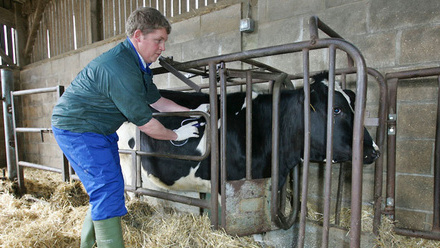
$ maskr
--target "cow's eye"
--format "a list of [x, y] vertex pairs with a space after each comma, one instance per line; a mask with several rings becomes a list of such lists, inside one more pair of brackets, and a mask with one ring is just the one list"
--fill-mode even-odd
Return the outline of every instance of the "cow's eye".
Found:
[[334, 110], [333, 110], [335, 115], [338, 115], [343, 111], [339, 108], [334, 108]]

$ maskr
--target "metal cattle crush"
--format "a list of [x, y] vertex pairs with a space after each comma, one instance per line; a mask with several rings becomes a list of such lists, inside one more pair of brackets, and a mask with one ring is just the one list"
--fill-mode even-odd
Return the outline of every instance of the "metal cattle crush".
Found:
[[[385, 113], [386, 89], [383, 78], [377, 71], [367, 68], [364, 60], [357, 48], [344, 40], [316, 17], [312, 17], [310, 23], [311, 39], [307, 41], [275, 46], [218, 56], [180, 63], [164, 58], [160, 60], [162, 67], [154, 70], [155, 75], [170, 72], [190, 86], [192, 90], [200, 91], [204, 86], [209, 88], [211, 109], [210, 116], [206, 116], [209, 136], [208, 141], [211, 151], [211, 197], [210, 201], [141, 188], [139, 176], [133, 179], [131, 186], [127, 190], [138, 194], [151, 196], [209, 209], [215, 214], [219, 209], [219, 185], [223, 193], [228, 185], [234, 187], [238, 184], [243, 185], [248, 183], [253, 187], [270, 189], [270, 220], [279, 228], [289, 228], [295, 220], [298, 212], [300, 213], [299, 247], [304, 247], [306, 218], [310, 145], [310, 109], [305, 107], [305, 144], [302, 180], [302, 191], [301, 206], [298, 210], [295, 205], [298, 201], [291, 203], [292, 211], [286, 216], [282, 210], [284, 202], [279, 203], [279, 198], [277, 185], [278, 165], [278, 109], [279, 94], [282, 87], [289, 87], [290, 80], [303, 79], [305, 96], [304, 105], [309, 107], [310, 99], [309, 77], [313, 74], [310, 70], [309, 51], [320, 49], [328, 49], [329, 55], [329, 109], [332, 109], [332, 100], [334, 91], [336, 75], [356, 74], [356, 101], [353, 140], [352, 174], [351, 211], [350, 247], [360, 247], [362, 192], [362, 152], [364, 119], [365, 111], [367, 74], [373, 75], [380, 85], [381, 102], [379, 112], [379, 118], [372, 121], [375, 126], [381, 126], [377, 133], [379, 146], [382, 147], [384, 136], [384, 119]], [[226, 173], [225, 149], [226, 131], [226, 90], [227, 86], [239, 84], [246, 84], [247, 101], [251, 101], [251, 94], [252, 84], [260, 81], [271, 82], [273, 87], [273, 114], [272, 121], [273, 125], [272, 152], [272, 176], [269, 188], [266, 183], [251, 178], [251, 125], [247, 125], [246, 136], [247, 140], [246, 157], [247, 179], [239, 182], [228, 182], [225, 177]], [[258, 62], [252, 59], [268, 56], [301, 52], [303, 59], [303, 72], [296, 75], [289, 75], [271, 67]], [[330, 202], [331, 159], [327, 159], [325, 180], [326, 194], [325, 198], [322, 246], [327, 247], [329, 242]], [[167, 156], [178, 159], [178, 155], [153, 154], [142, 151], [130, 150], [121, 150], [122, 153], [131, 153], [133, 157], [133, 163], [138, 165], [132, 173], [139, 175], [140, 167], [136, 156]], [[248, 70], [227, 69], [227, 64], [233, 62], [243, 62], [263, 69], [268, 72]], [[202, 86], [196, 85], [179, 71], [209, 77], [209, 84]], [[211, 215], [212, 225], [216, 228], [221, 224], [227, 231], [228, 213], [222, 207], [221, 222], [216, 214]], [[348, 61], [346, 69], [336, 69], [336, 50], [340, 50], [347, 54]], [[327, 135], [327, 158], [332, 157], [332, 115], [329, 115]], [[377, 183], [375, 193], [378, 221], [380, 222], [381, 183]], [[334, 38], [318, 39], [318, 28], [324, 32]], [[179, 159], [201, 160], [208, 156], [205, 154], [199, 157], [181, 157]], [[221, 194], [221, 206], [229, 206], [225, 194]], [[219, 118], [221, 119], [221, 129], [213, 128]], [[247, 107], [247, 121], [251, 120], [251, 109]], [[380, 163], [378, 170], [376, 174], [381, 176], [382, 168]], [[189, 115], [189, 113], [168, 113], [172, 115]], [[299, 192], [295, 191], [293, 198], [299, 199]], [[236, 82], [236, 78], [245, 80], [245, 82]], [[222, 176], [219, 183], [218, 174], [219, 170]], [[217, 101], [217, 95], [220, 100], [219, 107]]]
[[[381, 149], [384, 137], [384, 121], [386, 100], [383, 96], [386, 89], [382, 76], [375, 70], [367, 68], [363, 57], [357, 48], [345, 40], [316, 17], [311, 17], [310, 22], [310, 40], [234, 53], [180, 63], [161, 58], [162, 67], [154, 70], [155, 74], [167, 73], [171, 72], [195, 90], [200, 91], [202, 87], [208, 87], [210, 96], [210, 115], [199, 113], [207, 120], [208, 144], [207, 154], [196, 157], [181, 156], [166, 154], [153, 154], [138, 150], [120, 150], [121, 153], [131, 153], [134, 166], [132, 175], [136, 175], [126, 190], [141, 195], [146, 195], [191, 205], [211, 210], [212, 213], [217, 213], [219, 209], [219, 186], [223, 193], [228, 185], [238, 183], [226, 181], [225, 141], [226, 137], [226, 88], [231, 85], [246, 84], [247, 101], [251, 101], [252, 84], [262, 82], [271, 82], [273, 87], [273, 112], [272, 123], [273, 127], [272, 144], [272, 178], [262, 182], [251, 178], [251, 125], [247, 125], [246, 137], [247, 141], [246, 158], [247, 178], [239, 184], [249, 183], [254, 186], [264, 186], [270, 195], [269, 224], [263, 223], [268, 229], [279, 228], [288, 229], [297, 218], [297, 214], [301, 212], [299, 220], [300, 224], [298, 246], [304, 248], [307, 206], [308, 179], [310, 147], [310, 107], [304, 107], [305, 136], [304, 141], [305, 145], [302, 177], [301, 206], [299, 207], [299, 187], [294, 185], [299, 182], [298, 170], [291, 177], [294, 202], [286, 203], [282, 198], [286, 198], [285, 194], [279, 196], [278, 191], [286, 192], [278, 188], [278, 144], [279, 132], [277, 123], [279, 115], [278, 107], [279, 95], [282, 87], [292, 87], [291, 80], [303, 80], [305, 93], [304, 106], [310, 106], [310, 78], [314, 73], [310, 71], [310, 50], [328, 49], [329, 93], [328, 111], [332, 111], [336, 75], [342, 75], [343, 81], [348, 74], [356, 74], [356, 99], [353, 140], [351, 206], [350, 247], [360, 247], [362, 194], [363, 142], [364, 128], [365, 114], [367, 79], [368, 74], [372, 75], [379, 84], [381, 94], [379, 112], [379, 118], [368, 121], [374, 126], [378, 126], [377, 143]], [[205, 200], [161, 192], [141, 187], [140, 170], [140, 163], [137, 162], [140, 156], [165, 156], [179, 159], [204, 160], [210, 153], [211, 157], [211, 200]], [[331, 175], [333, 115], [330, 114], [327, 123], [327, 156], [325, 168], [325, 198], [322, 247], [328, 247], [329, 240]], [[290, 75], [252, 59], [282, 54], [302, 54], [302, 73]], [[380, 158], [376, 164], [376, 177], [380, 177], [375, 186], [375, 227], [380, 220], [382, 164]], [[186, 72], [209, 77], [209, 85], [199, 86], [179, 72]], [[250, 70], [236, 70], [227, 68], [228, 63], [241, 62], [266, 70], [265, 72]], [[217, 214], [211, 215], [211, 222], [214, 228], [218, 228], [219, 223], [227, 230], [227, 213], [223, 207], [220, 222]], [[337, 68], [336, 57], [337, 51], [347, 55], [347, 67]], [[22, 178], [22, 172], [19, 166], [47, 169], [46, 167], [19, 161], [17, 155], [18, 178]], [[51, 132], [51, 129], [21, 129], [14, 126], [14, 134], [25, 131]], [[72, 170], [50, 170], [61, 173], [67, 177], [76, 178]], [[227, 206], [226, 194], [221, 194], [221, 206]], [[318, 35], [319, 29], [331, 37], [320, 39]], [[251, 108], [246, 108], [247, 121], [251, 119]], [[168, 113], [165, 115], [190, 115], [182, 111], [181, 113]], [[220, 129], [214, 128], [220, 117], [222, 121]], [[284, 210], [289, 203], [291, 211], [286, 215]], [[23, 91], [14, 93], [18, 95], [31, 92]], [[218, 171], [221, 171], [222, 179], [218, 180]], [[244, 83], [234, 79], [245, 79]], [[220, 107], [216, 101], [220, 96]], [[19, 180], [20, 186], [24, 183]], [[139, 135], [135, 138], [139, 141]]]

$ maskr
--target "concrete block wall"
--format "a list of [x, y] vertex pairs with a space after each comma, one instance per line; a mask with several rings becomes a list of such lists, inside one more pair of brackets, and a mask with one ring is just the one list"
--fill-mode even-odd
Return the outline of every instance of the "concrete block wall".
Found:
[[[239, 19], [248, 15], [245, 1], [231, 1], [230, 5], [204, 15], [173, 23], [173, 30], [163, 56], [172, 56], [179, 61], [187, 61], [200, 58], [305, 40], [309, 39], [308, 23], [310, 16], [315, 15], [350, 42], [357, 46], [364, 56], [368, 66], [377, 69], [384, 74], [391, 71], [440, 66], [440, 56], [438, 52], [440, 35], [440, 2], [436, 0], [413, 1], [409, 0], [298, 0], [251, 0], [251, 17], [257, 22], [254, 33], [239, 33]], [[414, 80], [414, 82], [403, 84], [399, 87], [398, 120], [398, 144], [397, 215], [403, 225], [421, 227], [406, 216], [415, 216], [419, 219], [427, 220], [431, 218], [429, 209], [432, 194], [433, 132], [436, 109], [436, 95], [437, 85], [429, 80]], [[70, 53], [27, 66], [21, 72], [20, 82], [16, 86], [17, 90], [52, 86], [59, 84], [67, 86], [79, 71], [92, 59], [121, 41], [125, 37], [116, 37], [115, 39], [103, 41]], [[50, 109], [55, 103], [55, 99], [45, 97], [22, 101], [23, 112], [20, 121], [30, 126], [49, 125]], [[39, 137], [27, 137], [24, 143], [25, 158], [49, 163], [55, 166], [60, 166], [60, 158], [54, 156], [58, 148], [50, 136], [43, 143]], [[267, 64], [290, 73], [301, 73], [302, 59], [300, 54], [295, 54], [259, 59]], [[374, 165], [366, 165], [364, 171], [364, 205], [369, 206], [372, 202]], [[323, 169], [317, 164], [310, 172], [316, 179], [312, 180], [311, 200], [319, 203], [320, 199]], [[311, 51], [311, 70], [321, 70], [327, 68], [328, 55], [326, 50]], [[367, 109], [374, 116], [377, 112], [377, 85], [370, 79], [367, 103]], [[171, 75], [158, 75], [154, 80], [160, 88], [183, 86]], [[350, 181], [348, 177], [344, 189], [344, 195], [350, 195]], [[336, 180], [339, 166], [335, 166], [333, 179]], [[409, 181], [415, 188], [410, 190], [406, 186]], [[350, 200], [346, 197], [343, 202], [348, 206]], [[322, 38], [327, 37], [321, 33]], [[428, 225], [422, 224], [422, 228]]]

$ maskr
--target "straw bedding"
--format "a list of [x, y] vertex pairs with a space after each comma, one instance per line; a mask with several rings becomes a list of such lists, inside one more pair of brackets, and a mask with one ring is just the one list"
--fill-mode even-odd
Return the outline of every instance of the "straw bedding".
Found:
[[[59, 174], [36, 170], [26, 169], [25, 174], [25, 183], [28, 193], [20, 197], [16, 195], [17, 184], [6, 180], [0, 180], [0, 247], [79, 247], [82, 222], [88, 208], [88, 197], [79, 182], [69, 183], [61, 182]], [[155, 209], [147, 203], [136, 199], [128, 199], [126, 204], [129, 213], [121, 219], [126, 247], [264, 247], [249, 237], [233, 237], [220, 230], [212, 230], [208, 217], [176, 212], [172, 209]], [[384, 216], [380, 230], [380, 235], [376, 241], [375, 247], [440, 247], [440, 242], [418, 238], [410, 238], [397, 235], [392, 231], [393, 222]], [[372, 232], [372, 209], [364, 209], [362, 216], [362, 228], [364, 232]], [[341, 215], [341, 225], [348, 228], [350, 224], [350, 213], [349, 209], [344, 209]], [[308, 206], [308, 219], [321, 221], [322, 215]]]
[[[28, 193], [20, 197], [15, 195], [17, 184], [4, 180], [0, 180], [0, 241], [0, 247], [79, 247], [82, 222], [88, 208], [88, 197], [79, 181], [71, 184], [62, 182], [59, 174], [36, 170], [25, 169], [25, 185]], [[189, 214], [179, 213], [171, 209], [155, 209], [146, 202], [128, 198], [126, 203], [129, 213], [123, 217], [122, 222], [126, 247], [262, 247], [250, 237], [233, 237], [220, 230], [212, 230], [209, 217]]]

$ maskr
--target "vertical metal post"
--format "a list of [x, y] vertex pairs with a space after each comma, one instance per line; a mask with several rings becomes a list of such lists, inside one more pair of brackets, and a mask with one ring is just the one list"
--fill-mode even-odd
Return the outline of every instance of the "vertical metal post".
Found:
[[[70, 168], [69, 163], [67, 157], [66, 157], [63, 152], [63, 156], [62, 173], [62, 179], [64, 182], [68, 182], [70, 181], [70, 177], [71, 173], [70, 172]], [[57, 91], [57, 97], [60, 98], [64, 92], [64, 86], [58, 86]]]
[[252, 168], [251, 170], [252, 164], [252, 74], [249, 70], [247, 73], [246, 71], [246, 179], [248, 180], [252, 179]]
[[18, 151], [18, 142], [16, 130], [17, 125], [16, 122], [14, 98], [13, 91], [11, 91], [10, 94], [11, 105], [12, 111], [12, 118], [14, 137], [14, 143], [16, 144], [15, 149], [15, 160], [16, 166], [17, 180], [20, 194], [25, 192], [23, 169], [20, 167], [18, 159], [19, 158]]
[[4, 123], [5, 141], [6, 155], [7, 165], [8, 177], [11, 181], [17, 177], [15, 150], [14, 132], [13, 130], [12, 115], [10, 110], [11, 104], [11, 95], [10, 93], [13, 88], [14, 84], [13, 75], [13, 71], [9, 69], [1, 69], [1, 83], [3, 106], [3, 115]]
[[323, 224], [322, 243], [321, 247], [325, 248], [328, 247], [329, 238], [330, 214], [331, 192], [331, 175], [332, 171], [333, 149], [333, 123], [334, 119], [333, 112], [334, 99], [335, 81], [335, 73], [336, 49], [334, 45], [329, 46], [329, 65], [330, 69], [329, 72], [328, 95], [327, 118], [327, 122], [326, 155], [325, 178], [324, 215]]
[[437, 78], [439, 87], [438, 92], [437, 116], [436, 128], [435, 145], [435, 155], [434, 162], [435, 160], [434, 169], [434, 197], [433, 220], [433, 224], [432, 231], [440, 232], [440, 76]]
[[227, 156], [226, 152], [227, 146], [227, 98], [226, 85], [225, 68], [225, 64], [222, 62], [220, 65], [219, 75], [220, 77], [220, 112], [221, 127], [220, 134], [220, 159], [221, 193], [222, 191], [221, 198], [221, 221], [222, 227], [226, 229], [226, 190], [227, 172], [226, 168], [227, 160]]
[[367, 75], [365, 62], [362, 56], [360, 56], [356, 63], [357, 69], [357, 84], [355, 112], [353, 127], [353, 136], [352, 147], [353, 151], [352, 158], [352, 173], [351, 202], [351, 212], [350, 235], [350, 248], [356, 248], [360, 247], [361, 241], [361, 224], [362, 202], [362, 185], [363, 179], [362, 175], [363, 163], [363, 152], [364, 126], [366, 99]]
[[387, 80], [389, 105], [388, 106], [388, 127], [387, 150], [387, 181], [386, 200], [386, 204], [384, 212], [388, 215], [390, 215], [393, 220], [395, 219], [395, 189], [396, 157], [396, 153], [395, 149], [396, 145], [396, 126], [397, 120], [396, 116], [397, 110], [397, 92], [398, 78], [392, 78], [389, 80]]
[[219, 160], [218, 137], [218, 112], [217, 108], [218, 104], [217, 91], [216, 68], [216, 65], [213, 61], [209, 61], [209, 87], [210, 109], [210, 120], [212, 124], [211, 133], [211, 214], [211, 223], [214, 229], [218, 229], [218, 192], [219, 184], [218, 171], [219, 167], [218, 164]]
[[308, 174], [310, 162], [310, 95], [309, 72], [309, 49], [303, 49], [303, 65], [304, 79], [303, 77], [304, 85], [304, 148], [304, 160], [303, 164], [302, 187], [302, 192], [300, 222], [300, 226], [298, 242], [298, 247], [303, 248], [305, 241], [305, 231], [307, 212], [307, 205], [308, 183]]

